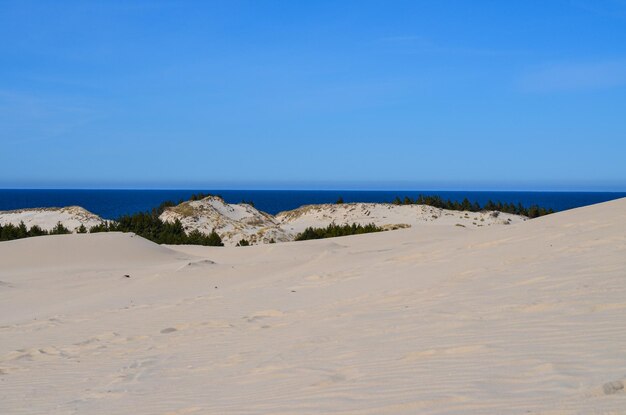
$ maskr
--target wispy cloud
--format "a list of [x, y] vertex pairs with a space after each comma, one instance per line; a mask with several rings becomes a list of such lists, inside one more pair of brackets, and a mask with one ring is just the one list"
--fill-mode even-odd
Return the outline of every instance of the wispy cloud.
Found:
[[521, 76], [518, 82], [520, 88], [526, 92], [578, 91], [606, 89], [626, 85], [626, 59], [607, 61], [579, 63], [555, 63], [542, 65], [528, 71]]

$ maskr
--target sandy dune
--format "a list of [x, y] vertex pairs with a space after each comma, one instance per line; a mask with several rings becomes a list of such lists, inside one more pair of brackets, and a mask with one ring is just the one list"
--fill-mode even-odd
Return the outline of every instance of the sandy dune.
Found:
[[345, 203], [343, 204], [328, 204], [306, 205], [291, 211], [280, 212], [275, 219], [285, 231], [294, 234], [304, 231], [308, 227], [326, 227], [332, 223], [339, 224], [351, 223], [366, 224], [373, 223], [379, 226], [399, 225], [414, 226], [434, 225], [449, 226], [459, 226], [473, 228], [495, 225], [506, 225], [518, 223], [528, 219], [523, 216], [500, 212], [486, 211], [479, 212], [447, 210], [425, 205], [396, 205], [388, 203]]
[[[186, 232], [197, 230], [207, 235], [216, 230], [226, 246], [234, 246], [244, 238], [252, 244], [258, 244], [293, 241], [297, 234], [309, 227], [325, 227], [332, 223], [341, 225], [355, 223], [364, 225], [373, 223], [386, 229], [394, 229], [415, 226], [432, 225], [455, 226], [473, 228], [495, 225], [509, 225], [528, 220], [524, 216], [488, 211], [478, 212], [446, 210], [424, 205], [395, 205], [388, 203], [354, 203], [306, 205], [290, 211], [282, 212], [275, 216], [261, 211], [246, 203], [228, 203], [218, 196], [208, 196], [203, 199], [183, 202], [176, 206], [166, 207], [159, 217], [166, 222], [180, 221]], [[78, 206], [59, 208], [37, 208], [6, 211], [0, 211], [0, 225], [11, 224], [18, 226], [23, 221], [27, 228], [37, 225], [48, 232], [59, 222], [72, 231], [76, 231], [82, 223], [87, 229], [104, 222], [102, 218]]]
[[40, 208], [22, 209], [6, 211], [0, 211], [0, 224], [3, 225], [9, 224], [18, 225], [23, 221], [28, 229], [36, 225], [47, 231], [52, 230], [59, 222], [73, 232], [83, 224], [88, 229], [103, 222], [103, 219], [83, 208], [78, 206], [69, 206], [60, 208]]
[[161, 220], [168, 222], [179, 220], [187, 232], [198, 230], [206, 234], [214, 230], [220, 235], [225, 245], [234, 246], [243, 238], [254, 244], [293, 241], [297, 235], [308, 227], [319, 228], [334, 224], [342, 225], [355, 223], [365, 225], [372, 223], [387, 229], [405, 227], [431, 225], [454, 226], [473, 228], [495, 225], [509, 225], [528, 220], [523, 216], [491, 211], [476, 212], [447, 210], [424, 205], [396, 205], [389, 203], [358, 203], [306, 205], [293, 210], [281, 212], [275, 216], [258, 210], [247, 204], [228, 204], [220, 196], [209, 196], [204, 199], [184, 202], [176, 206], [167, 208], [160, 216]]
[[450, 226], [417, 226], [403, 230], [323, 240], [245, 247], [162, 247], [128, 234], [106, 234], [50, 236], [0, 243], [0, 414], [591, 414], [626, 414], [626, 283], [626, 198], [511, 225], [473, 229]]
[[292, 236], [279, 227], [278, 223], [272, 215], [261, 211], [246, 203], [235, 204], [227, 203], [219, 196], [209, 196], [203, 199], [183, 202], [176, 206], [166, 208], [159, 218], [166, 222], [173, 222], [178, 219], [182, 224], [186, 232], [197, 230], [205, 234], [209, 234], [213, 231], [217, 232], [226, 246], [234, 246], [242, 239], [246, 239], [253, 244], [275, 242], [282, 242], [293, 240]]

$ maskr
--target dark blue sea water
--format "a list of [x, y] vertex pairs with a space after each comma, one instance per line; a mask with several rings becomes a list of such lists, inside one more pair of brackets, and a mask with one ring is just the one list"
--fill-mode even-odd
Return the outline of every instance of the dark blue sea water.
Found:
[[428, 195], [438, 195], [445, 199], [461, 201], [465, 196], [472, 202], [476, 201], [482, 205], [489, 200], [511, 203], [522, 203], [525, 207], [534, 204], [559, 211], [625, 197], [626, 192], [525, 192], [503, 191], [341, 191], [310, 191], [296, 190], [292, 191], [258, 190], [30, 190], [0, 189], [0, 210], [39, 207], [54, 207], [74, 205], [81, 206], [94, 213], [108, 219], [115, 219], [121, 215], [150, 210], [166, 200], [178, 201], [188, 199], [192, 194], [200, 192], [221, 195], [228, 203], [238, 203], [242, 201], [253, 201], [256, 208], [274, 215], [281, 211], [293, 209], [306, 204], [333, 203], [341, 196], [345, 202], [390, 202], [397, 196], [401, 198], [405, 196], [416, 198], [419, 194]]

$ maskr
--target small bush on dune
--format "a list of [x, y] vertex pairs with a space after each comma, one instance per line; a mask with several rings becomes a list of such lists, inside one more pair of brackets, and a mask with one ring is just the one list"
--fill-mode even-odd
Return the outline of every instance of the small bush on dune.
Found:
[[201, 200], [207, 197], [212, 196], [220, 197], [221, 199], [221, 196], [208, 193], [204, 193], [200, 192], [202, 193], [192, 194], [191, 197], [189, 199], [190, 201], [194, 201]]

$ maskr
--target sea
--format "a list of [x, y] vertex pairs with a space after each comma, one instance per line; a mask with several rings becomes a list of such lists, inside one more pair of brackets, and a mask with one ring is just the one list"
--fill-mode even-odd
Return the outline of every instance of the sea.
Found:
[[416, 198], [420, 195], [437, 195], [447, 200], [461, 201], [465, 198], [482, 205], [488, 201], [521, 204], [525, 206], [536, 205], [560, 211], [626, 197], [626, 192], [543, 192], [521, 191], [481, 191], [385, 190], [381, 191], [303, 190], [215, 190], [207, 189], [185, 190], [129, 190], [23, 189], [0, 189], [0, 210], [11, 210], [24, 208], [47, 207], [80, 206], [106, 219], [115, 219], [122, 215], [148, 211], [165, 201], [177, 202], [189, 199], [192, 194], [207, 193], [222, 196], [227, 203], [253, 202], [256, 208], [271, 214], [293, 209], [308, 204], [335, 203], [340, 196], [346, 202], [390, 202], [397, 197], [405, 197]]

